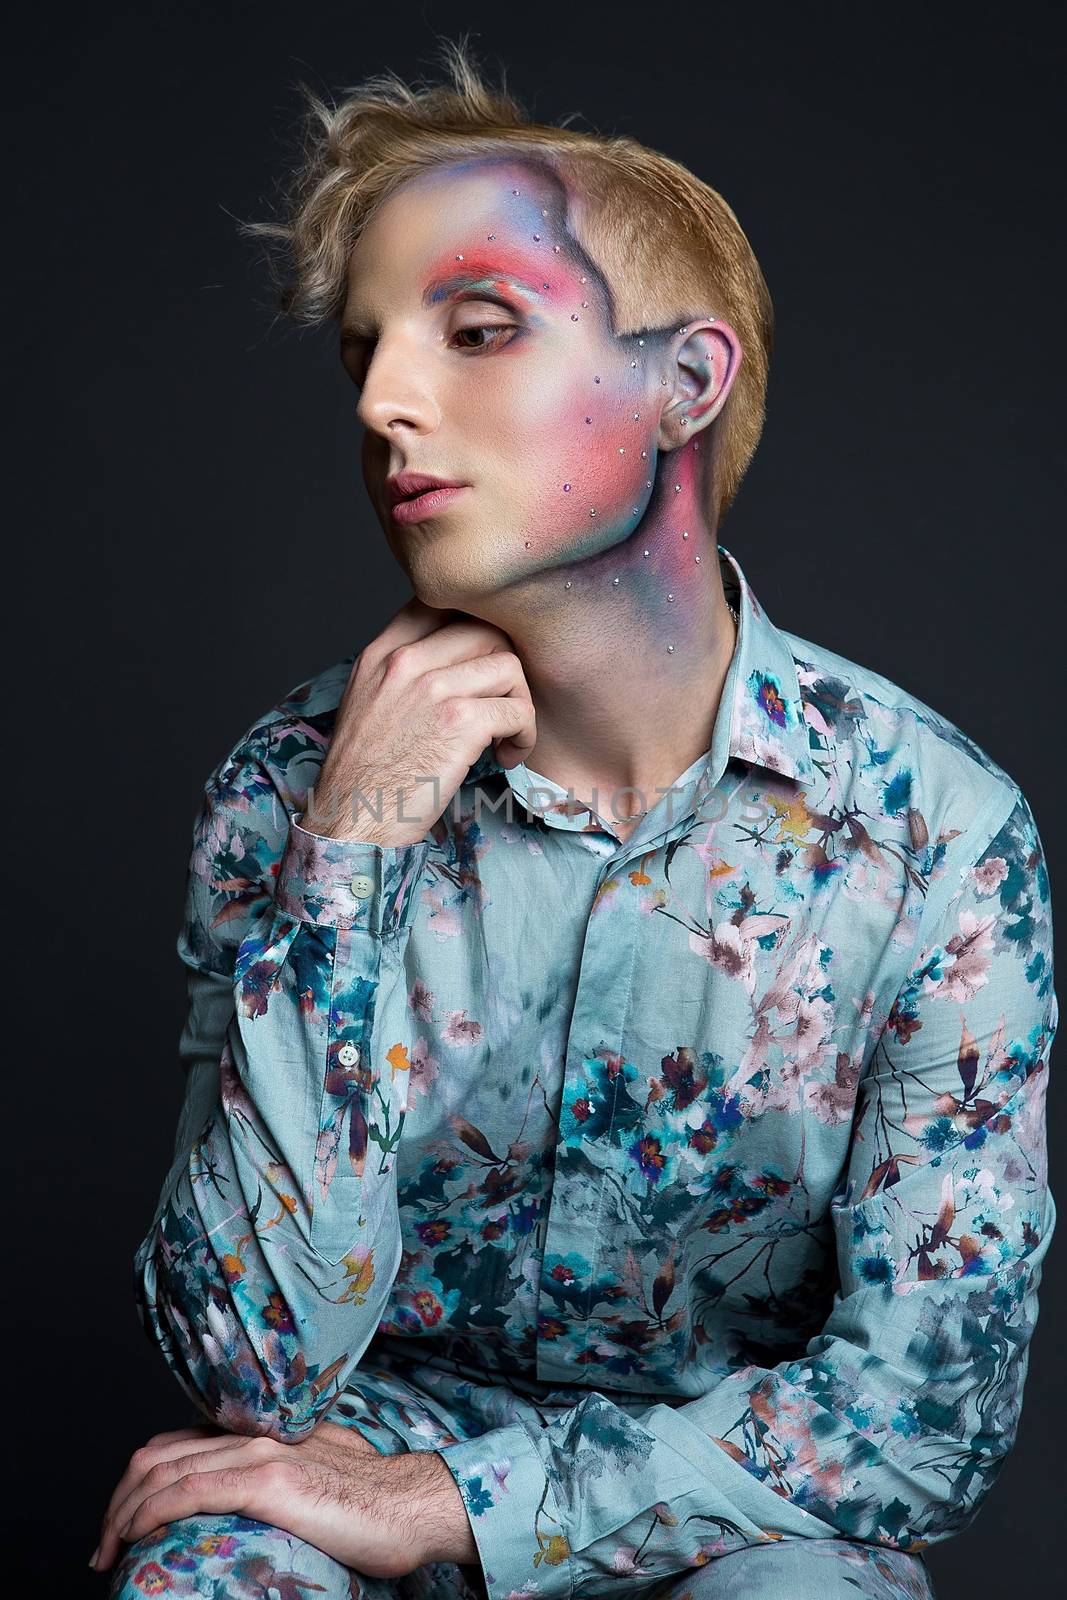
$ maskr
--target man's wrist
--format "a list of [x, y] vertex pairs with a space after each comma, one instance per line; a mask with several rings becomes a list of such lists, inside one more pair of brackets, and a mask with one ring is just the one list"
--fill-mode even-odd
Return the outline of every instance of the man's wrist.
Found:
[[387, 1458], [395, 1473], [396, 1508], [401, 1514], [402, 1525], [411, 1528], [412, 1569], [433, 1562], [448, 1562], [467, 1565], [479, 1563], [479, 1553], [462, 1495], [448, 1466], [434, 1450], [424, 1450]]

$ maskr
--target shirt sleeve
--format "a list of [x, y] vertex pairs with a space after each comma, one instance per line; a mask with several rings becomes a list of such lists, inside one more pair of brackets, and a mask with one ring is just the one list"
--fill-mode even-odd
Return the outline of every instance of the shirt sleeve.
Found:
[[195, 827], [179, 953], [188, 968], [188, 1011], [178, 1050], [187, 1076], [171, 1165], [148, 1232], [134, 1256], [134, 1292], [139, 1318], [198, 1411], [230, 1431], [296, 1440], [311, 1430], [336, 1397], [376, 1330], [401, 1257], [394, 1157], [405, 1116], [408, 1063], [393, 1009], [405, 1006], [403, 955], [430, 843], [393, 847], [320, 838], [289, 817], [267, 762], [268, 732], [241, 745], [210, 776]]
[[595, 1392], [538, 1429], [514, 1423], [439, 1450], [464, 1496], [491, 1600], [527, 1589], [543, 1597], [593, 1591], [598, 1575], [674, 1574], [739, 1546], [786, 1537], [848, 1537], [912, 1552], [961, 1530], [974, 1515], [1015, 1440], [1042, 1263], [1056, 1219], [1046, 1175], [1044, 1104], [1049, 1052], [1059, 1016], [1053, 984], [1051, 911], [1044, 855], [1031, 809], [1013, 785], [1006, 818], [1004, 800], [980, 832], [981, 854], [968, 845], [928, 894], [911, 968], [866, 1055], [845, 1169], [830, 1208], [839, 1280], [830, 1317], [799, 1359], [736, 1370], [692, 1403], [654, 1405], [634, 1416]]

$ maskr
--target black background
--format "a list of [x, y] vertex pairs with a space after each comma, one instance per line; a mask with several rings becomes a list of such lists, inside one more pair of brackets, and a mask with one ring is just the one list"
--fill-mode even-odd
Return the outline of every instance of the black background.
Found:
[[[267, 276], [235, 219], [266, 216], [274, 183], [286, 173], [301, 107], [297, 79], [332, 93], [378, 70], [436, 75], [436, 38], [473, 30], [472, 47], [545, 122], [579, 111], [578, 126], [631, 134], [689, 164], [736, 208], [770, 284], [779, 324], [763, 442], [722, 534], [777, 624], [881, 671], [961, 725], [1021, 784], [1037, 817], [1056, 885], [1064, 884], [1059, 751], [1062, 745], [1063, 252], [1061, 11], [1051, 6], [570, 6], [258, 4], [83, 6], [64, 19], [45, 6], [23, 12], [5, 97], [18, 113], [3, 182], [16, 280], [4, 308], [15, 474], [15, 554], [27, 563], [8, 596], [9, 669], [8, 1014], [24, 1035], [7, 1068], [19, 1101], [8, 1131], [27, 1219], [7, 1230], [7, 1412], [20, 1399], [18, 1526], [5, 1545], [4, 1580], [55, 1578], [57, 1594], [105, 1592], [85, 1566], [107, 1498], [134, 1447], [186, 1418], [183, 1397], [135, 1322], [129, 1267], [168, 1162], [182, 1084], [175, 1060], [184, 989], [175, 949], [192, 821], [204, 777], [247, 725], [287, 689], [370, 639], [409, 592], [362, 495], [354, 401], [328, 331], [300, 335], [275, 318]], [[931, 1553], [940, 1599], [1050, 1590], [1063, 1575], [1061, 1359], [1066, 1329], [1060, 1249], [1050, 1254], [1019, 1442], [973, 1530]], [[1062, 1148], [1062, 1091], [1050, 1097], [1054, 1174]]]

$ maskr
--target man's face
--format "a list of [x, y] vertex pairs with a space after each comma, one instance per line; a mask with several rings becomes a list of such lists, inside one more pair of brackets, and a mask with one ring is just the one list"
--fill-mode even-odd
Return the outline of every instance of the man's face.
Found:
[[[564, 235], [560, 193], [541, 174], [523, 164], [480, 162], [435, 169], [410, 180], [386, 200], [352, 251], [342, 329], [342, 359], [361, 392], [357, 411], [365, 427], [363, 467], [367, 489], [393, 551], [421, 599], [432, 605], [471, 609], [479, 596], [618, 544], [634, 531], [649, 500], [655, 475], [657, 426], [665, 395], [662, 340], [613, 335], [605, 284]], [[386, 479], [402, 471], [425, 473], [466, 485], [435, 512], [399, 521], [389, 505]]]

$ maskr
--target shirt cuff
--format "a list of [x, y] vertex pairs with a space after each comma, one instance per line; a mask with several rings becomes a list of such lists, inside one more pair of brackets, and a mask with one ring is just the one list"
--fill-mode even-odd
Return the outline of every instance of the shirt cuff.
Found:
[[489, 1600], [508, 1600], [508, 1596], [532, 1593], [541, 1600], [572, 1595], [570, 1546], [560, 1509], [540, 1456], [524, 1426], [514, 1422], [476, 1438], [437, 1448], [461, 1492], [473, 1533]]
[[343, 929], [359, 929], [381, 937], [393, 937], [411, 925], [418, 905], [418, 889], [432, 845], [428, 838], [409, 845], [385, 846], [363, 841], [327, 838], [300, 827], [298, 812], [290, 818], [289, 833], [279, 866], [274, 899], [282, 914], [313, 925]]

